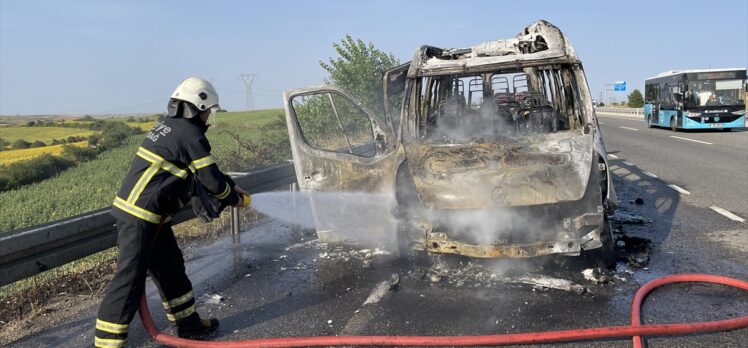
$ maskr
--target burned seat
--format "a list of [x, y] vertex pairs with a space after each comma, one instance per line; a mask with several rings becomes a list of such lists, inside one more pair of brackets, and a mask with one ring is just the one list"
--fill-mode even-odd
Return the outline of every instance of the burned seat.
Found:
[[438, 115], [436, 118], [436, 127], [440, 129], [452, 129], [460, 127], [466, 110], [466, 103], [464, 97], [457, 94], [448, 97], [438, 104]]
[[521, 133], [548, 133], [558, 131], [557, 121], [558, 117], [556, 111], [541, 94], [530, 93], [524, 96], [522, 100], [519, 112], [519, 116], [516, 121], [517, 130]]

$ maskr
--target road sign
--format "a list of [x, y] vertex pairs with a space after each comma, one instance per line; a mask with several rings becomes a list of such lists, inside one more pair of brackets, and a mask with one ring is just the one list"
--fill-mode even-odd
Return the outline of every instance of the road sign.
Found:
[[614, 91], [626, 91], [626, 82], [625, 80], [623, 81], [615, 81], [614, 84]]

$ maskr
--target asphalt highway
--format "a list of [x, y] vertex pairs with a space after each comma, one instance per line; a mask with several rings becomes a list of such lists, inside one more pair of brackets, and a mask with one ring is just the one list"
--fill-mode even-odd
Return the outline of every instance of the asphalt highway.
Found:
[[[221, 326], [213, 341], [290, 336], [329, 335], [465, 335], [515, 333], [628, 324], [630, 302], [637, 287], [658, 276], [679, 273], [714, 273], [748, 280], [748, 224], [739, 220], [748, 218], [746, 167], [748, 160], [748, 132], [674, 132], [664, 129], [648, 129], [642, 121], [601, 116], [601, 125], [620, 202], [619, 214], [613, 217], [615, 235], [622, 247], [635, 247], [632, 237], [651, 241], [650, 247], [624, 251], [611, 280], [603, 285], [584, 277], [575, 264], [556, 260], [481, 262], [460, 258], [421, 261], [403, 260], [376, 246], [339, 247], [318, 242], [314, 231], [295, 228], [285, 223], [264, 217], [247, 226], [236, 244], [229, 236], [208, 244], [185, 246], [187, 269], [193, 282], [200, 314], [220, 318]], [[671, 286], [654, 292], [645, 302], [643, 323], [673, 323], [723, 319], [748, 313], [748, 294], [718, 286], [692, 284]], [[78, 347], [91, 345], [97, 301], [92, 301], [71, 312], [58, 311], [49, 324], [8, 345], [20, 347]], [[647, 339], [650, 347], [748, 347], [748, 328], [730, 332]], [[156, 292], [149, 279], [148, 299], [158, 327], [171, 333]], [[131, 326], [129, 346], [154, 347], [136, 318]], [[566, 347], [631, 347], [628, 339], [560, 344]], [[536, 284], [543, 281], [559, 283], [570, 282], [587, 288], [583, 294]]]
[[733, 213], [743, 219], [748, 219], [748, 150], [748, 132], [745, 128], [728, 132], [720, 131], [685, 131], [673, 132], [666, 128], [648, 128], [643, 120], [622, 117], [600, 116], [599, 119], [607, 149], [615, 163], [627, 167], [634, 166], [688, 192], [681, 197], [688, 202], [701, 207], [718, 207]]

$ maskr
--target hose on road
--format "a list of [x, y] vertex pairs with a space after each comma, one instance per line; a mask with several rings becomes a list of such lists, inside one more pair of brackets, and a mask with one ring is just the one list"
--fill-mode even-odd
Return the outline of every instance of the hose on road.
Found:
[[705, 274], [680, 274], [661, 277], [648, 282], [637, 291], [631, 305], [631, 325], [554, 331], [510, 334], [470, 336], [330, 336], [271, 338], [236, 341], [200, 341], [184, 339], [168, 335], [158, 331], [150, 315], [145, 295], [141, 299], [139, 314], [147, 332], [157, 343], [174, 347], [197, 348], [223, 348], [334, 346], [491, 346], [563, 342], [611, 338], [633, 337], [633, 347], [642, 348], [642, 336], [662, 336], [735, 330], [748, 327], [748, 315], [735, 318], [716, 321], [675, 324], [659, 324], [641, 325], [640, 310], [645, 297], [653, 290], [665, 284], [689, 282], [695, 282], [719, 284], [733, 287], [748, 291], [748, 282], [728, 277]]

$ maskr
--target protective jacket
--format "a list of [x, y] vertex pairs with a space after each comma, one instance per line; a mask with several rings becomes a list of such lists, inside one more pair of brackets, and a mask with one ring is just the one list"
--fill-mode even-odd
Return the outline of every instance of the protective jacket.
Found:
[[211, 147], [205, 135], [208, 127], [202, 124], [199, 118], [164, 118], [158, 121], [136, 152], [136, 156], [113, 204], [112, 215], [122, 219], [134, 217], [157, 224], [163, 216], [167, 220], [189, 201], [193, 175], [197, 176], [195, 182], [202, 185], [208, 193], [226, 205], [233, 205], [239, 202], [240, 197], [234, 189], [234, 182], [226, 175], [221, 172], [211, 156]]

